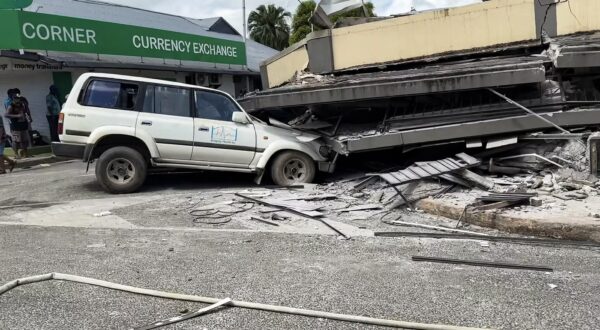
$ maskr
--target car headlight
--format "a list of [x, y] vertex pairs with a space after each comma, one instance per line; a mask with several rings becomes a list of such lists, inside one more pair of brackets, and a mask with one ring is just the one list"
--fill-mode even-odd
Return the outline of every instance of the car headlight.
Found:
[[324, 157], [327, 158], [330, 156], [332, 150], [331, 147], [327, 146], [324, 145], [319, 148], [319, 154]]

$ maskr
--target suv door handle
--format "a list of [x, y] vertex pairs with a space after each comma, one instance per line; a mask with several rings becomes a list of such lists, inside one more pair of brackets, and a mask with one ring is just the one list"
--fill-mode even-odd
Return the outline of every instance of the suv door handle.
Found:
[[142, 120], [141, 125], [148, 126], [152, 126], [152, 121], [143, 121]]
[[209, 127], [204, 126], [200, 126], [198, 130], [203, 132], [207, 132], [209, 131]]

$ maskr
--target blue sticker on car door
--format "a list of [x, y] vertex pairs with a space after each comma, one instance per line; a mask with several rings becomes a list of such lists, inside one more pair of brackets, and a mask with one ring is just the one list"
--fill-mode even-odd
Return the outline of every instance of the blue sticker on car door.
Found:
[[228, 144], [234, 144], [237, 142], [238, 132], [237, 128], [228, 127], [224, 126], [213, 126], [211, 132], [211, 142], [215, 143]]

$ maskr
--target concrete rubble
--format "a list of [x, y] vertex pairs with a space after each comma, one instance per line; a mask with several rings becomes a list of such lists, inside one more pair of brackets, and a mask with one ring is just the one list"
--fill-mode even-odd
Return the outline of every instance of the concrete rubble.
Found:
[[[343, 167], [333, 175], [323, 176], [320, 183], [287, 188], [265, 186], [249, 189], [223, 189], [210, 194], [177, 196], [161, 203], [151, 202], [111, 211], [118, 217], [133, 213], [143, 216], [144, 221], [134, 221], [137, 226], [158, 227], [157, 219], [169, 218], [168, 227], [189, 227], [268, 231], [294, 233], [335, 235], [343, 239], [359, 236], [372, 236], [379, 232], [426, 232], [498, 235], [505, 233], [600, 242], [600, 181], [589, 170], [589, 151], [585, 143], [571, 139], [529, 141], [494, 149], [467, 149], [465, 154], [475, 160], [461, 167], [457, 154], [442, 155], [443, 152], [418, 152], [430, 161], [406, 161], [387, 170], [379, 171]], [[412, 179], [394, 186], [381, 177], [401, 174], [410, 175], [420, 173], [423, 177]], [[433, 163], [441, 172], [429, 176], [425, 173]], [[497, 168], [515, 170], [509, 174], [497, 173]], [[532, 154], [541, 157], [512, 158], [516, 156]], [[408, 172], [417, 163], [421, 170]], [[438, 167], [445, 164], [448, 172]], [[446, 159], [455, 159], [455, 164]], [[490, 162], [495, 166], [490, 171]]]
[[[418, 205], [433, 214], [444, 216], [466, 222], [495, 228], [515, 233], [596, 241], [600, 240], [600, 215], [599, 194], [600, 182], [596, 176], [589, 173], [589, 154], [585, 145], [576, 139], [561, 143], [551, 142], [525, 146], [509, 152], [514, 154], [535, 153], [547, 159], [559, 157], [569, 161], [559, 167], [554, 162], [550, 163], [534, 157], [524, 158], [516, 162], [512, 160], [509, 164], [498, 162], [501, 166], [519, 170], [519, 173], [512, 175], [493, 173], [484, 165], [480, 166], [479, 173], [486, 179], [494, 182], [494, 187], [488, 190], [477, 187], [470, 188], [458, 187], [447, 193], [429, 198]], [[498, 194], [505, 196], [514, 196], [525, 195], [525, 198], [483, 205], [481, 201]], [[481, 163], [486, 164], [487, 159]]]
[[[414, 224], [386, 218], [386, 213], [394, 213], [399, 219], [409, 214], [427, 213], [456, 220], [465, 228], [473, 224], [500, 229], [493, 221], [468, 221], [474, 217], [481, 217], [486, 214], [493, 218], [501, 214], [551, 221], [552, 226], [559, 226], [549, 231], [542, 225], [537, 230], [534, 225], [526, 230], [505, 226], [503, 230], [515, 233], [596, 241], [600, 240], [600, 198], [599, 194], [600, 182], [595, 175], [590, 174], [588, 147], [580, 140], [549, 140], [512, 146], [496, 155], [482, 157], [480, 165], [469, 170], [467, 175], [462, 169], [405, 183], [400, 179], [395, 187], [393, 179], [379, 180], [388, 176], [405, 177], [404, 171], [372, 174], [365, 178], [332, 183], [322, 188], [327, 192], [353, 196], [362, 207], [348, 208], [350, 219], [373, 219], [379, 216], [384, 223], [415, 227]], [[570, 226], [585, 226], [596, 234], [589, 235], [577, 234]], [[460, 212], [443, 211], [441, 207], [435, 207], [446, 203], [454, 205]], [[496, 168], [510, 169], [511, 175], [497, 173]], [[381, 209], [371, 208], [373, 203], [381, 203]], [[581, 219], [573, 220], [570, 214], [580, 216]], [[490, 168], [489, 163], [497, 164], [495, 168]], [[506, 222], [520, 223], [509, 218]], [[549, 159], [561, 160], [563, 165]], [[441, 220], [442, 227], [436, 230], [446, 230]], [[523, 157], [512, 157], [516, 155], [527, 155]], [[410, 173], [419, 173], [413, 169]], [[416, 162], [423, 167], [423, 162]]]

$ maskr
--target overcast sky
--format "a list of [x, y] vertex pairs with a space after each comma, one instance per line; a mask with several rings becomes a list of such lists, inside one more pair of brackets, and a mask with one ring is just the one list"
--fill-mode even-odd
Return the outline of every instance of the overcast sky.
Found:
[[[195, 18], [204, 18], [220, 16], [223, 17], [239, 31], [242, 32], [242, 0], [155, 0], [151, 1], [145, 0], [103, 0], [105, 1], [162, 12]], [[377, 16], [383, 16], [407, 12], [414, 6], [418, 10], [423, 10], [443, 7], [458, 6], [471, 3], [480, 2], [480, 0], [372, 0], [375, 6]], [[248, 13], [260, 5], [272, 3], [283, 7], [287, 10], [293, 13], [300, 0], [247, 0], [247, 7]]]

